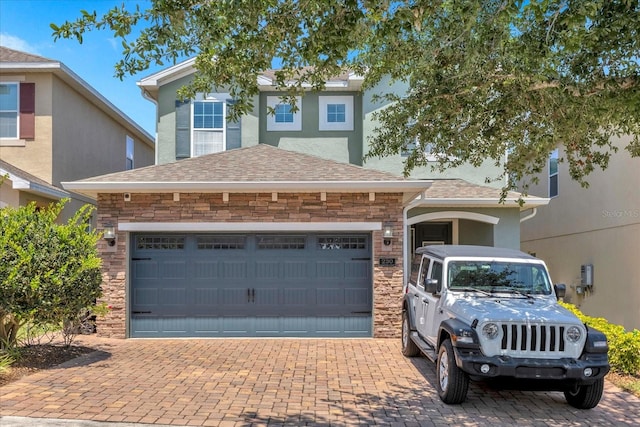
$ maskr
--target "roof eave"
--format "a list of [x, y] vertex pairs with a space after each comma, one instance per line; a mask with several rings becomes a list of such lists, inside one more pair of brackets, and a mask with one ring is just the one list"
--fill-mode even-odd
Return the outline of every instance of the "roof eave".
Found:
[[416, 207], [439, 206], [477, 207], [504, 207], [508, 208], [519, 207], [521, 211], [548, 205], [550, 198], [528, 197], [522, 197], [523, 204], [519, 206], [519, 199], [512, 197], [506, 198], [502, 200], [499, 198], [476, 198], [470, 197], [468, 198], [429, 198], [416, 200], [409, 206], [412, 208]]
[[189, 193], [257, 193], [280, 192], [286, 193], [297, 192], [337, 192], [344, 193], [363, 192], [386, 193], [401, 193], [410, 194], [412, 198], [424, 191], [432, 184], [428, 181], [298, 181], [265, 181], [221, 182], [91, 182], [76, 181], [72, 182], [63, 182], [62, 186], [67, 190], [72, 190], [95, 198], [100, 193], [170, 193], [174, 192]]

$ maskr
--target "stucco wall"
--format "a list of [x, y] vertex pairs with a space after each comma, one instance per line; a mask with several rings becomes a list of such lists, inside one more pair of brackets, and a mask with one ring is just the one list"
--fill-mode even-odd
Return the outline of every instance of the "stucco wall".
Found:
[[[320, 194], [278, 194], [278, 200], [274, 202], [271, 194], [229, 194], [229, 202], [224, 202], [221, 194], [181, 194], [179, 202], [173, 202], [173, 194], [132, 194], [131, 202], [124, 202], [122, 194], [99, 194], [98, 199], [98, 229], [106, 223], [143, 222], [282, 222], [302, 223], [323, 222], [355, 222], [392, 223], [396, 237], [390, 247], [383, 248], [381, 231], [372, 232], [373, 252], [373, 305], [374, 337], [398, 337], [400, 332], [402, 293], [402, 194], [377, 194], [374, 202], [369, 201], [369, 194], [327, 194], [326, 201], [320, 201]], [[108, 315], [98, 320], [98, 332], [101, 336], [122, 338], [126, 336], [128, 249], [127, 245], [128, 233], [118, 230], [116, 252], [111, 252], [104, 241], [99, 242], [99, 249], [103, 262], [103, 301], [112, 307]], [[396, 267], [379, 267], [378, 262], [380, 257], [392, 257], [396, 259]]]
[[[553, 280], [557, 283], [567, 283], [568, 300], [579, 306], [585, 314], [604, 317], [627, 328], [640, 328], [640, 273], [637, 267], [638, 254], [640, 254], [640, 192], [637, 187], [640, 180], [640, 158], [632, 158], [624, 148], [630, 137], [613, 140], [620, 150], [612, 156], [608, 168], [604, 171], [595, 171], [587, 178], [590, 188], [584, 188], [570, 178], [567, 163], [559, 163], [559, 194], [551, 200], [547, 207], [540, 208], [534, 218], [522, 224], [522, 250], [533, 252], [549, 264]], [[595, 281], [593, 292], [580, 295], [575, 291], [575, 285], [579, 284], [580, 267], [585, 264], [594, 264]], [[532, 195], [548, 196], [548, 169], [541, 174], [539, 184], [531, 187], [529, 191]]]
[[54, 102], [52, 135], [55, 142], [53, 148], [53, 184], [59, 186], [60, 182], [76, 180], [122, 170], [126, 168], [126, 136], [131, 136], [134, 140], [134, 167], [147, 166], [154, 163], [153, 147], [144, 144], [123, 126], [107, 115], [88, 100], [59, 79], [54, 77], [52, 90]]
[[[327, 91], [319, 93], [309, 92], [302, 97], [302, 131], [267, 131], [267, 96], [281, 96], [280, 92], [263, 92], [260, 96], [260, 142], [265, 143], [285, 149], [319, 156], [328, 159], [362, 166], [363, 151], [362, 136], [362, 98], [359, 93], [338, 91], [332, 92]], [[319, 131], [319, 96], [353, 96], [353, 131]]]

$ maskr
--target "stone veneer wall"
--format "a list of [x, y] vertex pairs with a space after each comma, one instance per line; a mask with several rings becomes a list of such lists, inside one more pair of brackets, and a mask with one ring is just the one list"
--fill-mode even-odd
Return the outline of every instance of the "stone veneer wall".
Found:
[[[173, 202], [173, 193], [134, 194], [131, 195], [131, 201], [125, 202], [122, 194], [99, 194], [98, 199], [97, 223], [100, 230], [107, 223], [116, 224], [126, 222], [332, 222], [373, 222], [392, 223], [395, 237], [390, 246], [383, 246], [381, 231], [373, 231], [373, 317], [375, 338], [399, 337], [401, 324], [402, 284], [402, 193], [377, 193], [374, 201], [369, 201], [369, 193], [327, 193], [325, 201], [321, 201], [319, 193], [278, 193], [278, 201], [272, 201], [272, 194], [230, 193], [228, 202], [223, 202], [222, 194], [198, 193], [181, 193], [179, 202]], [[98, 248], [103, 260], [103, 296], [100, 302], [105, 302], [110, 308], [108, 315], [98, 319], [97, 329], [100, 337], [126, 338], [126, 315], [128, 238], [127, 233], [117, 230], [116, 249], [107, 247], [105, 240], [101, 240]], [[396, 267], [382, 267], [378, 265], [379, 257], [396, 258]]]

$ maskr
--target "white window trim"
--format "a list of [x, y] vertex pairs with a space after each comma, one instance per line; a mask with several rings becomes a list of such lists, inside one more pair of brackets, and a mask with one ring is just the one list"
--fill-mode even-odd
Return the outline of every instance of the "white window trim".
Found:
[[218, 131], [217, 128], [194, 128], [194, 116], [195, 102], [222, 102], [223, 106], [223, 117], [222, 138], [222, 151], [227, 151], [226, 142], [226, 138], [227, 128], [226, 124], [227, 108], [227, 104], [226, 102], [230, 97], [228, 93], [212, 93], [206, 94], [198, 93], [190, 106], [190, 147], [191, 157], [197, 157], [192, 154], [195, 153], [194, 138], [195, 131]]
[[267, 96], [267, 114], [266, 120], [267, 124], [267, 131], [302, 131], [302, 102], [301, 97], [296, 97], [296, 105], [298, 109], [297, 111], [293, 113], [293, 122], [287, 123], [277, 123], [275, 120], [275, 115], [268, 113], [269, 109], [275, 109], [276, 106], [283, 103], [279, 96]]
[[[319, 96], [319, 131], [354, 131], [354, 97], [344, 95], [342, 96]], [[327, 122], [327, 109], [329, 104], [345, 104], [345, 122]]]
[[[20, 140], [20, 90], [21, 86], [19, 81], [0, 81], [0, 83], [7, 85], [13, 84], [17, 86], [16, 94], [17, 98], [16, 103], [16, 137], [0, 137], [0, 140], [5, 141], [15, 141]], [[13, 146], [13, 144], [1, 144], [4, 146]], [[12, 110], [0, 110], [0, 111], [7, 112], [14, 111]]]

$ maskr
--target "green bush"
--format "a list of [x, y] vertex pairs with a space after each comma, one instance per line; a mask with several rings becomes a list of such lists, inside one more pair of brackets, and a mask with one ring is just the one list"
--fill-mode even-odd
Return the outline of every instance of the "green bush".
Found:
[[605, 318], [596, 318], [584, 315], [575, 305], [560, 302], [560, 304], [574, 313], [582, 321], [587, 325], [603, 332], [607, 337], [609, 348], [608, 355], [612, 371], [622, 374], [640, 376], [640, 330], [626, 331], [622, 326], [609, 323]]
[[37, 328], [42, 325], [59, 325], [66, 344], [70, 344], [80, 319], [87, 311], [91, 311], [101, 294], [101, 261], [98, 255], [96, 245], [100, 235], [94, 230], [87, 230], [93, 208], [87, 205], [77, 211], [65, 225], [56, 222], [67, 199], [43, 209], [38, 209], [34, 203], [17, 208], [8, 207], [0, 209], [0, 348], [8, 348], [17, 345], [18, 331], [27, 324]]

